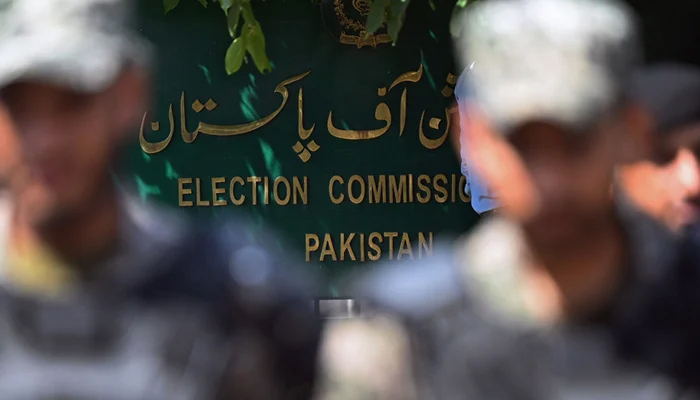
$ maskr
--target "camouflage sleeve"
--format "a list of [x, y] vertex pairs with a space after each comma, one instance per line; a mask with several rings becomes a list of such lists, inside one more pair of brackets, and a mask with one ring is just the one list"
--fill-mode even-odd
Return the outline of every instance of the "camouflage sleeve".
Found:
[[359, 319], [331, 321], [327, 324], [320, 352], [320, 375], [316, 400], [417, 400], [416, 386], [413, 380], [410, 345], [408, 333], [400, 323], [387, 317], [373, 317]]

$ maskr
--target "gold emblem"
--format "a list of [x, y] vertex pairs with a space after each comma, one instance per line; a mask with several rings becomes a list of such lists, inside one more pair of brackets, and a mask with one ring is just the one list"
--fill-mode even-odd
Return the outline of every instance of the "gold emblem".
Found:
[[[347, 11], [345, 7], [348, 2], [341, 0], [333, 0], [335, 14], [342, 29], [340, 33], [339, 41], [344, 44], [354, 45], [360, 48], [367, 46], [376, 47], [381, 44], [387, 44], [392, 42], [391, 37], [386, 33], [367, 34], [365, 22], [370, 10], [370, 4], [369, 0], [351, 0], [352, 9]], [[385, 32], [386, 27], [383, 23], [379, 30]], [[354, 18], [348, 14], [356, 15], [360, 18]]]

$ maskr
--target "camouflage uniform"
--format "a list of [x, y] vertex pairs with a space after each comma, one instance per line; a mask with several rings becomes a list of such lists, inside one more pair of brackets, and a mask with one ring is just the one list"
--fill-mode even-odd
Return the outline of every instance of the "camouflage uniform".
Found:
[[[198, 226], [183, 217], [124, 195], [120, 200], [119, 234], [114, 239], [116, 250], [107, 258], [88, 266], [89, 276], [78, 275], [76, 268], [60, 264], [47, 249], [35, 248], [22, 252], [12, 246], [9, 234], [13, 205], [4, 195], [0, 200], [0, 399], [141, 399], [184, 400], [224, 398], [249, 399], [304, 399], [312, 396], [320, 328], [311, 305], [312, 281], [297, 273], [287, 258], [263, 244], [271, 238], [246, 221], [232, 220], [222, 224]], [[48, 82], [81, 93], [98, 93], [110, 87], [127, 65], [149, 66], [149, 46], [127, 27], [128, 2], [120, 0], [0, 0], [0, 88], [17, 81]]]
[[[594, 320], [542, 322], [525, 307], [527, 294], [521, 276], [530, 257], [520, 226], [501, 217], [488, 218], [452, 247], [436, 250], [437, 256], [427, 261], [383, 267], [354, 283], [356, 298], [364, 300], [365, 319], [341, 323], [328, 333], [322, 351], [325, 369], [322, 399], [359, 399], [363, 396], [339, 395], [347, 386], [361, 387], [375, 398], [396, 399], [395, 388], [410, 389], [411, 395], [421, 399], [698, 399], [697, 362], [685, 353], [696, 354], [693, 336], [698, 333], [693, 308], [689, 308], [689, 287], [700, 281], [678, 268], [679, 239], [658, 223], [637, 211], [618, 192], [617, 217], [625, 229], [630, 249], [630, 272], [607, 312]], [[469, 6], [460, 25], [466, 30], [457, 45], [463, 64], [477, 63], [468, 78], [479, 108], [500, 132], [506, 132], [526, 120], [546, 120], [585, 132], [621, 103], [624, 84], [639, 60], [634, 25], [628, 11], [611, 1], [547, 0], [493, 0]], [[373, 354], [359, 372], [355, 365], [335, 362], [344, 341], [344, 350]], [[400, 339], [401, 346], [388, 347], [370, 333], [389, 341]], [[401, 362], [402, 368], [385, 373], [384, 366]]]

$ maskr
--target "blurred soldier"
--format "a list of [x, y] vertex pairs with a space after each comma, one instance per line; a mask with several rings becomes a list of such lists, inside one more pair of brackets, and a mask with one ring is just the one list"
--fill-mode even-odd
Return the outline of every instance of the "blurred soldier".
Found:
[[[647, 110], [650, 117], [649, 131], [651, 147], [648, 151], [649, 159], [624, 166], [619, 171], [620, 188], [631, 201], [647, 214], [662, 222], [674, 232], [683, 235], [682, 257], [675, 271], [676, 283], [667, 285], [665, 299], [671, 299], [685, 311], [679, 316], [686, 338], [682, 340], [675, 334], [675, 339], [684, 344], [677, 351], [684, 355], [675, 362], [686, 365], [676, 368], [676, 374], [683, 374], [693, 385], [700, 386], [700, 379], [697, 375], [697, 364], [700, 360], [700, 353], [696, 346], [687, 345], [696, 343], [697, 327], [692, 322], [700, 301], [697, 285], [700, 280], [700, 227], [697, 210], [700, 205], [700, 166], [697, 161], [700, 156], [700, 67], [685, 64], [664, 63], [646, 67], [639, 71], [632, 81], [631, 96]], [[649, 316], [656, 313], [665, 317], [657, 319], [668, 321], [668, 310], [673, 307], [666, 301], [660, 301], [647, 310]]]
[[129, 10], [127, 0], [4, 0], [0, 4], [0, 94], [14, 126], [1, 132], [0, 142], [16, 145], [18, 163], [10, 175], [0, 208], [0, 399], [231, 399], [308, 399], [314, 379], [319, 328], [306, 293], [307, 283], [289, 270], [282, 257], [268, 250], [264, 242], [271, 237], [258, 237], [238, 220], [223, 226], [196, 227], [186, 220], [117, 192], [109, 170], [134, 125], [140, 120], [149, 97], [147, 88], [149, 48], [127, 25]]
[[633, 202], [643, 210], [664, 223], [672, 230], [679, 232], [697, 219], [700, 205], [700, 167], [698, 160], [700, 153], [700, 68], [690, 65], [668, 63], [656, 65], [645, 68], [635, 78], [632, 85], [632, 97], [648, 110], [652, 119], [651, 132], [653, 138], [650, 161], [641, 161], [621, 168], [620, 179], [625, 192]]
[[[461, 57], [478, 65], [467, 75], [472, 92], [461, 110], [463, 142], [476, 170], [495, 191], [501, 205], [498, 216], [484, 221], [472, 234], [427, 263], [387, 267], [359, 281], [357, 295], [365, 301], [366, 319], [330, 326], [322, 353], [328, 372], [324, 379], [325, 399], [349, 399], [342, 389], [361, 386], [377, 398], [402, 398], [386, 388], [410, 388], [410, 395], [423, 399], [655, 399], [696, 398], [690, 387], [699, 372], [684, 354], [698, 332], [684, 313], [694, 312], [674, 294], [681, 287], [675, 273], [679, 239], [668, 230], [611, 193], [615, 167], [643, 155], [648, 121], [643, 111], [627, 100], [624, 89], [639, 60], [634, 23], [626, 9], [612, 1], [546, 0], [493, 0], [469, 6], [462, 18], [463, 33], [458, 47]], [[341, 352], [369, 354], [365, 373], [338, 362]], [[379, 346], [384, 338], [394, 338], [395, 347]], [[380, 367], [400, 364], [405, 367], [383, 371]]]

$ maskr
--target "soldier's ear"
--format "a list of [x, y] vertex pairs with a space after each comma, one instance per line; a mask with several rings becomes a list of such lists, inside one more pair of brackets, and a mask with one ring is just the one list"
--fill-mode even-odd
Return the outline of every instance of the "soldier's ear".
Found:
[[622, 121], [624, 125], [623, 133], [625, 137], [623, 138], [621, 148], [622, 163], [626, 164], [651, 159], [653, 155], [654, 147], [654, 121], [649, 111], [640, 104], [632, 102], [624, 107], [622, 113]]
[[139, 125], [144, 114], [148, 109], [151, 103], [150, 78], [147, 72], [141, 68], [134, 66], [129, 66], [124, 69], [114, 87], [116, 94], [115, 108], [117, 113], [115, 122], [118, 124], [118, 134], [123, 135], [133, 132], [133, 129]]

